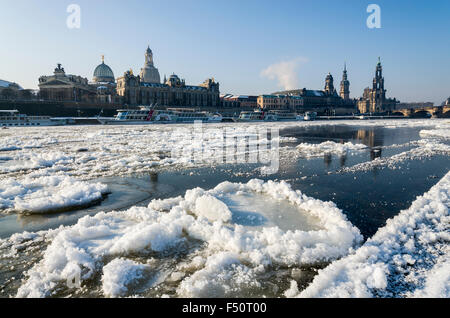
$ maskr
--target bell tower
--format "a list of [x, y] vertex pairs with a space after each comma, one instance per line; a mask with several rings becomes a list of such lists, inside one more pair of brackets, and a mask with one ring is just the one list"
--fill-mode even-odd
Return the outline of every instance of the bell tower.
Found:
[[325, 81], [325, 93], [328, 95], [333, 95], [335, 92], [334, 85], [334, 81], [332, 76], [331, 73], [328, 73], [328, 74]]
[[350, 98], [350, 82], [348, 81], [346, 65], [345, 63], [344, 68], [342, 80], [340, 86], [340, 97], [345, 100], [349, 100]]

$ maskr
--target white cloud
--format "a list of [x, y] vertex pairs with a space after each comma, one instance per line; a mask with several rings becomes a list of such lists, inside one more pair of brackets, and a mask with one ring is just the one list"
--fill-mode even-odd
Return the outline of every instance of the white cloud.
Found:
[[267, 78], [271, 80], [277, 80], [279, 86], [286, 90], [295, 89], [299, 87], [299, 81], [298, 70], [300, 66], [308, 61], [308, 59], [301, 57], [297, 57], [297, 58], [290, 60], [276, 63], [269, 66], [261, 72], [261, 76]]

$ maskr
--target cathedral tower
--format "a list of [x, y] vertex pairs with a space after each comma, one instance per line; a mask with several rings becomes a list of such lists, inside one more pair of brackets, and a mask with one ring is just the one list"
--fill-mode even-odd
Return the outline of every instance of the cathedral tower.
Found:
[[349, 100], [350, 98], [350, 83], [348, 80], [347, 74], [346, 65], [344, 65], [344, 68], [342, 80], [340, 86], [340, 97], [345, 100]]
[[334, 88], [334, 81], [332, 76], [329, 72], [328, 74], [325, 81], [325, 93], [328, 95], [332, 95], [336, 92]]
[[381, 63], [380, 58], [378, 58], [378, 62], [376, 68], [376, 73], [374, 78], [373, 81], [371, 111], [374, 112], [380, 112], [384, 110], [384, 109], [383, 105], [386, 99], [386, 91], [384, 88], [384, 78], [382, 74], [382, 67]]

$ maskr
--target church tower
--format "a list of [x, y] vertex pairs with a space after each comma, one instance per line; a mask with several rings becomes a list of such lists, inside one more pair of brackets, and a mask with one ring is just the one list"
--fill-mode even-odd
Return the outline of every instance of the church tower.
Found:
[[325, 93], [328, 95], [334, 95], [336, 91], [335, 92], [334, 85], [334, 81], [332, 76], [331, 73], [328, 73], [328, 74], [325, 81]]
[[144, 66], [141, 70], [140, 75], [141, 81], [145, 83], [155, 83], [159, 84], [160, 82], [160, 75], [158, 69], [154, 66], [152, 49], [151, 51], [150, 47], [148, 47], [145, 54], [145, 62]]
[[378, 62], [376, 68], [376, 73], [373, 82], [371, 106], [371, 111], [374, 112], [380, 112], [384, 110], [383, 105], [384, 102], [386, 98], [386, 91], [384, 88], [384, 78], [382, 74], [382, 67], [381, 63], [380, 58], [378, 58]]
[[340, 86], [340, 97], [345, 100], [349, 100], [350, 98], [350, 83], [348, 80], [346, 67], [346, 63], [344, 66], [344, 68], [342, 80]]

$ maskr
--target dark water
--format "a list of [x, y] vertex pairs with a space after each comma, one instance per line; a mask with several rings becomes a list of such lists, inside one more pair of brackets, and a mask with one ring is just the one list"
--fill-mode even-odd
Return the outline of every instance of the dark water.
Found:
[[120, 210], [135, 205], [145, 205], [154, 198], [165, 198], [183, 195], [186, 190], [197, 187], [209, 189], [224, 181], [245, 182], [253, 178], [268, 180], [285, 180], [291, 184], [294, 189], [299, 190], [309, 196], [326, 201], [333, 201], [347, 216], [352, 223], [359, 228], [365, 238], [372, 236], [387, 220], [410, 206], [416, 197], [426, 192], [450, 170], [450, 159], [446, 156], [436, 156], [419, 160], [411, 160], [396, 164], [399, 169], [377, 168], [367, 171], [339, 173], [341, 168], [372, 160], [378, 157], [389, 157], [398, 153], [409, 150], [410, 146], [386, 148], [381, 147], [407, 143], [419, 139], [420, 128], [399, 128], [363, 127], [339, 125], [333, 126], [321, 126], [285, 129], [280, 136], [296, 137], [299, 141], [288, 146], [295, 146], [298, 142], [319, 143], [326, 141], [362, 143], [370, 147], [366, 150], [341, 156], [328, 155], [318, 158], [309, 159], [298, 157], [281, 159], [279, 172], [269, 176], [261, 176], [256, 165], [224, 165], [217, 167], [204, 167], [186, 170], [160, 170], [144, 175], [121, 178], [107, 178], [97, 180], [109, 185], [111, 193], [101, 204], [86, 209], [58, 214], [31, 216], [20, 216], [13, 214], [0, 217], [0, 237], [7, 237], [16, 232], [43, 230], [76, 223], [80, 217], [103, 211]]

